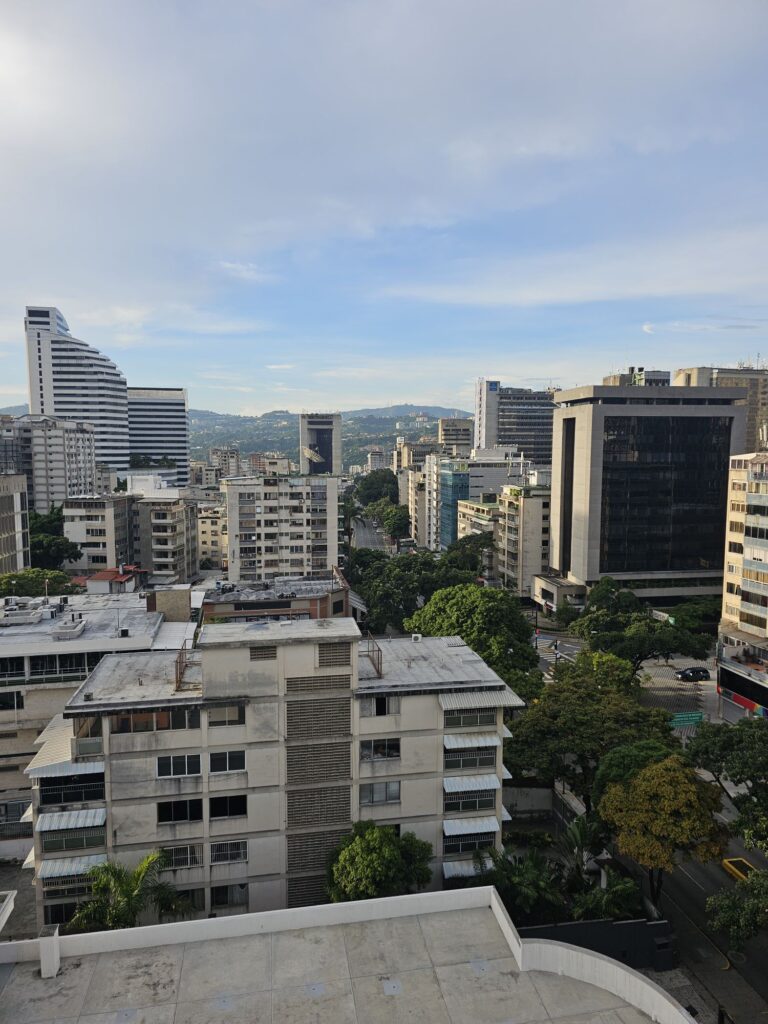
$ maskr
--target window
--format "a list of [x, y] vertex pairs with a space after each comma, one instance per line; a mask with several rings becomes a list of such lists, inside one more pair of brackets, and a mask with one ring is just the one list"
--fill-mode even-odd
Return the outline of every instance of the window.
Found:
[[196, 776], [201, 774], [199, 753], [192, 755], [183, 755], [163, 756], [157, 758], [157, 773], [158, 777]]
[[496, 747], [474, 748], [454, 750], [444, 750], [444, 768], [447, 770], [496, 766]]
[[158, 824], [181, 822], [202, 821], [202, 799], [192, 799], [188, 800], [166, 801], [157, 804], [157, 816]]
[[236, 817], [245, 816], [247, 813], [247, 796], [244, 794], [237, 794], [214, 797], [210, 798], [209, 805], [211, 819]]
[[242, 705], [231, 705], [222, 707], [210, 709], [208, 712], [208, 723], [209, 727], [213, 727], [237, 725], [242, 725], [245, 721], [245, 707]]
[[444, 717], [444, 729], [480, 726], [487, 725], [495, 725], [497, 718], [496, 709], [468, 709], [466, 710], [456, 710], [446, 711]]
[[211, 888], [211, 909], [232, 906], [248, 906], [248, 888], [247, 884], [236, 884], [225, 886], [215, 886]]
[[318, 646], [318, 663], [319, 667], [341, 666], [347, 666], [351, 664], [351, 644], [347, 642], [339, 643], [326, 643]]
[[478, 833], [472, 834], [449, 836], [444, 836], [443, 843], [443, 853], [447, 854], [472, 852], [495, 845], [495, 833]]
[[19, 691], [7, 691], [5, 692], [0, 692], [0, 711], [24, 709], [24, 695]]
[[379, 738], [381, 739], [363, 740], [360, 743], [360, 757], [361, 761], [396, 759], [400, 758], [400, 738]]
[[219, 773], [241, 771], [245, 770], [245, 751], [225, 751], [223, 752], [215, 752], [210, 753], [210, 773]]
[[496, 799], [494, 790], [483, 791], [446, 793], [444, 800], [444, 809], [445, 813], [459, 811], [489, 809], [495, 809]]
[[396, 714], [400, 713], [400, 696], [377, 696], [362, 698], [360, 702], [360, 713], [362, 717], [377, 717], [392, 714]]
[[216, 864], [248, 861], [248, 844], [247, 840], [236, 840], [232, 841], [215, 843], [211, 843], [211, 864]]
[[201, 911], [205, 910], [205, 890], [200, 887], [195, 889], [189, 889], [177, 890], [176, 894], [178, 899], [187, 903], [192, 911]]
[[250, 647], [250, 661], [269, 660], [276, 660], [277, 656], [277, 646], [265, 646], [263, 647]]
[[203, 866], [203, 847], [200, 843], [191, 845], [185, 845], [166, 848], [163, 851], [165, 858], [165, 869], [172, 870]]
[[398, 780], [397, 782], [385, 782], [369, 784], [361, 784], [360, 789], [360, 805], [367, 805], [400, 802], [400, 788], [401, 784]]
[[112, 734], [118, 734], [200, 728], [200, 708], [177, 708], [172, 710], [165, 710], [153, 712], [135, 713], [126, 712], [110, 716], [110, 730]]

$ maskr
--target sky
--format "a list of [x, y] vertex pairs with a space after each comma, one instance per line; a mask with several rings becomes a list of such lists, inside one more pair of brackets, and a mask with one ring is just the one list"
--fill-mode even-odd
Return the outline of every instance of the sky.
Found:
[[111, 356], [134, 386], [186, 386], [191, 407], [254, 415], [272, 409], [346, 409], [406, 402], [472, 409], [473, 381], [480, 375], [523, 387], [586, 385], [627, 364], [670, 369], [768, 358], [768, 61], [768, 4], [763, 0], [288, 0], [131, 0], [23, 0], [0, 8], [0, 406], [27, 400], [23, 307], [48, 303], [60, 307], [73, 333]]

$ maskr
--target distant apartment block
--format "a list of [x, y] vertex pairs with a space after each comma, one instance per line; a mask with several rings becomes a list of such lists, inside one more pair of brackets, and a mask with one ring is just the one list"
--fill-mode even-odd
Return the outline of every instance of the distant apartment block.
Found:
[[745, 407], [745, 436], [744, 451], [755, 452], [768, 449], [768, 369], [745, 366], [732, 367], [692, 367], [676, 370], [673, 380], [673, 386], [728, 388], [742, 388]]
[[383, 449], [379, 448], [373, 448], [368, 453], [366, 463], [367, 463], [366, 467], [368, 472], [375, 470], [387, 468], [387, 459]]
[[278, 576], [310, 576], [317, 572], [326, 572], [338, 564], [339, 540], [339, 479], [333, 476], [310, 475], [306, 476], [262, 476], [231, 478], [221, 482], [227, 505], [229, 562], [228, 572], [232, 581], [270, 580]]
[[616, 386], [668, 387], [671, 383], [671, 376], [670, 371], [664, 370], [648, 369], [641, 366], [629, 366], [626, 371], [615, 372], [603, 378], [603, 385]]
[[276, 452], [252, 452], [246, 458], [248, 475], [288, 475], [299, 468], [286, 456]]
[[64, 714], [40, 738], [39, 751], [26, 770], [33, 784], [34, 853], [32, 857], [40, 925], [65, 922], [88, 892], [87, 868], [108, 858], [132, 864], [154, 849], [166, 849], [170, 861], [165, 878], [189, 900], [196, 916], [225, 915], [326, 902], [325, 875], [327, 857], [358, 820], [371, 820], [414, 832], [433, 846], [433, 887], [441, 887], [443, 879], [474, 873], [474, 853], [501, 846], [503, 765], [504, 717], [524, 704], [485, 663], [457, 638], [396, 638], [381, 646], [363, 639], [351, 618], [204, 625], [196, 650], [180, 654], [121, 654], [104, 657], [67, 705]]
[[439, 418], [438, 423], [438, 444], [448, 447], [456, 446], [460, 449], [464, 448], [467, 452], [457, 451], [453, 454], [468, 454], [474, 443], [473, 419], [451, 418]]
[[96, 461], [103, 463], [120, 472], [125, 472], [129, 465], [128, 397], [126, 380], [116, 365], [96, 348], [73, 337], [61, 312], [54, 307], [27, 307], [25, 321], [31, 414], [71, 419], [93, 424]]
[[5, 573], [21, 571], [30, 567], [29, 526], [28, 522], [27, 481], [25, 476], [20, 474], [0, 474], [0, 573]]
[[219, 471], [219, 478], [242, 475], [242, 465], [239, 447], [236, 445], [226, 445], [213, 447], [209, 451], [209, 464]]
[[88, 574], [134, 562], [133, 495], [117, 493], [103, 496], [93, 495], [67, 498], [63, 503], [64, 536], [79, 547], [82, 555], [80, 560], [70, 564], [71, 571]]
[[499, 381], [479, 378], [476, 384], [474, 428], [474, 448], [481, 449], [500, 447], [514, 447], [527, 459], [538, 465], [549, 466], [552, 460], [552, 422], [554, 410], [553, 392], [549, 390], [535, 391], [523, 388], [503, 387]]
[[208, 568], [225, 570], [227, 566], [227, 554], [226, 505], [214, 508], [199, 508], [197, 516], [198, 534], [198, 555], [201, 563], [206, 562], [210, 563]]
[[97, 481], [94, 427], [88, 423], [39, 415], [27, 415], [19, 417], [0, 416], [0, 468], [7, 472], [25, 473], [30, 509], [44, 515], [53, 504], [59, 505], [69, 496], [86, 493], [96, 493]]
[[187, 393], [184, 388], [142, 388], [128, 387], [128, 418], [131, 468], [164, 473], [170, 485], [185, 486], [189, 483], [189, 435]]
[[520, 486], [503, 487], [498, 497], [498, 517], [495, 524], [496, 564], [498, 577], [503, 587], [515, 593], [522, 599], [534, 599], [534, 578], [548, 570], [550, 559], [550, 520], [551, 490], [547, 474], [546, 484], [531, 483]]
[[219, 466], [213, 466], [204, 461], [198, 460], [191, 460], [190, 465], [190, 483], [194, 486], [205, 488], [217, 488], [222, 474]]
[[271, 620], [288, 621], [310, 619], [356, 617], [349, 585], [341, 572], [335, 568], [325, 573], [318, 572], [315, 577], [277, 577], [268, 581], [253, 583], [237, 582], [222, 582], [205, 592], [202, 611], [204, 621], [221, 622], [225, 621], [246, 622]]
[[300, 473], [313, 475], [328, 474], [339, 476], [342, 472], [342, 444], [341, 431], [342, 419], [340, 413], [301, 413], [299, 417]]
[[149, 583], [153, 585], [189, 583], [199, 577], [198, 531], [196, 502], [186, 496], [179, 489], [169, 488], [164, 491], [135, 496], [133, 509], [134, 550], [136, 559], [142, 568], [150, 572]]

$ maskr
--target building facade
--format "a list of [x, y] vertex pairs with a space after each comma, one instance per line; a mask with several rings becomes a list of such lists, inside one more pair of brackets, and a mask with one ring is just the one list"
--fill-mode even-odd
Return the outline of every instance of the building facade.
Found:
[[215, 446], [209, 450], [209, 462], [211, 466], [218, 471], [218, 475], [217, 480], [226, 477], [242, 475], [242, 465], [239, 447], [236, 445]]
[[27, 491], [27, 477], [21, 474], [0, 474], [0, 573], [18, 572], [30, 567], [30, 550]]
[[729, 455], [743, 446], [744, 412], [741, 389], [682, 388], [652, 388], [591, 386], [558, 393], [552, 475], [552, 524], [551, 565], [567, 582], [589, 587], [607, 574], [643, 596], [670, 598], [721, 593], [723, 568], [722, 540], [725, 533]]
[[115, 568], [122, 564], [131, 564], [134, 559], [134, 536], [133, 513], [134, 499], [132, 495], [116, 493], [111, 495], [89, 495], [67, 498], [63, 503], [64, 536], [79, 547], [81, 552], [81, 559], [71, 564], [72, 571], [89, 574], [108, 568]]
[[129, 465], [128, 397], [126, 380], [115, 364], [94, 347], [73, 337], [60, 311], [54, 307], [27, 307], [25, 321], [31, 414], [71, 419], [92, 424], [94, 429], [94, 441], [96, 460], [119, 472], [127, 471]]
[[458, 450], [453, 451], [455, 455], [468, 454], [474, 443], [473, 421], [469, 419], [455, 418], [439, 418], [438, 423], [438, 442], [441, 446], [452, 447], [457, 446]]
[[335, 476], [310, 475], [295, 477], [280, 476], [272, 477], [260, 476], [231, 478], [221, 482], [227, 504], [229, 579], [236, 581], [270, 580], [278, 576], [310, 576], [317, 572], [326, 572], [338, 564], [339, 542], [339, 510], [340, 480]]
[[300, 413], [299, 420], [300, 470], [301, 474], [327, 474], [338, 476], [342, 474], [342, 442], [341, 433], [342, 419], [340, 413]]
[[128, 419], [131, 468], [151, 471], [166, 468], [174, 470], [168, 478], [171, 485], [186, 486], [190, 480], [187, 392], [184, 388], [142, 388], [128, 387]]
[[117, 655], [103, 659], [71, 700], [26, 770], [33, 783], [34, 865], [40, 924], [66, 921], [87, 891], [86, 865], [109, 858], [131, 865], [156, 848], [166, 849], [170, 864], [166, 878], [188, 898], [197, 916], [223, 915], [326, 902], [326, 858], [357, 820], [369, 820], [411, 831], [432, 844], [435, 888], [447, 877], [472, 872], [474, 852], [501, 845], [504, 716], [523, 702], [457, 638], [394, 639], [382, 647], [364, 640], [350, 618], [204, 625], [197, 650], [184, 655]]
[[534, 597], [534, 578], [548, 569], [550, 561], [550, 517], [551, 491], [549, 485], [526, 484], [528, 485], [504, 487], [498, 497], [498, 517], [495, 528], [497, 575], [503, 587], [517, 594], [522, 599], [531, 601]]
[[189, 583], [199, 577], [198, 531], [196, 502], [180, 493], [179, 489], [168, 488], [166, 495], [161, 491], [136, 497], [133, 507], [134, 550], [136, 559], [142, 567], [150, 573], [149, 581], [152, 585]]
[[768, 369], [745, 366], [737, 367], [691, 367], [676, 370], [673, 380], [673, 386], [688, 386], [726, 388], [731, 389], [737, 387], [744, 389], [746, 402], [744, 452], [756, 452], [768, 449]]
[[208, 568], [226, 570], [227, 564], [227, 530], [226, 505], [214, 508], [199, 508], [197, 516], [198, 532], [198, 555], [201, 563], [206, 562], [210, 563]]
[[230, 621], [243, 622], [274, 620], [286, 621], [327, 618], [349, 618], [352, 614], [349, 585], [341, 572], [335, 568], [329, 572], [311, 577], [278, 577], [270, 581], [256, 584], [227, 582], [206, 591], [202, 607], [203, 620], [214, 622]]
[[0, 431], [3, 437], [2, 452], [5, 470], [26, 474], [29, 507], [40, 514], [48, 513], [52, 504], [59, 505], [70, 496], [86, 493], [98, 493], [95, 451], [95, 435], [93, 426], [88, 423], [46, 416], [27, 415], [19, 417], [0, 417]]
[[479, 449], [498, 447], [514, 447], [527, 459], [539, 465], [550, 466], [552, 459], [552, 423], [554, 411], [553, 392], [549, 390], [535, 391], [523, 388], [503, 387], [499, 381], [479, 378], [476, 384], [474, 428], [474, 448]]

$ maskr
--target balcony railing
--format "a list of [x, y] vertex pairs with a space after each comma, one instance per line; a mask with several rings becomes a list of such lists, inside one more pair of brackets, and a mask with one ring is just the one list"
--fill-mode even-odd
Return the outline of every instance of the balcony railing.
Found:
[[103, 754], [103, 741], [102, 737], [73, 737], [72, 742], [72, 753], [75, 758], [80, 757], [99, 756]]
[[40, 803], [44, 805], [52, 805], [74, 803], [80, 803], [104, 800], [105, 794], [104, 782], [98, 783], [85, 783], [73, 785], [45, 787], [40, 789]]
[[765, 684], [768, 673], [768, 661], [746, 647], [722, 647], [718, 660], [729, 668], [758, 682]]

